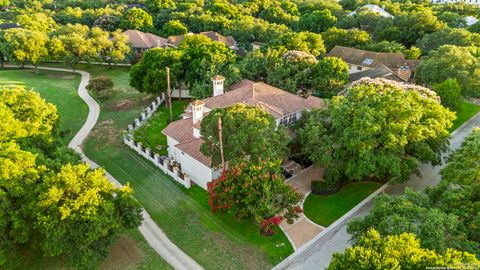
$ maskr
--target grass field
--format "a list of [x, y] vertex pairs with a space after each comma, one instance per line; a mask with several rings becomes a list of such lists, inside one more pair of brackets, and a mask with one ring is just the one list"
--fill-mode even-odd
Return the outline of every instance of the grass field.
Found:
[[[155, 151], [162, 156], [167, 154], [167, 137], [160, 132], [168, 125], [170, 116], [169, 110], [166, 106], [162, 106], [161, 108], [157, 110], [153, 116], [144, 124], [134, 132], [134, 137], [137, 142], [142, 142], [142, 146], [143, 145], [152, 149], [158, 149], [159, 146], [163, 149]], [[172, 102], [172, 117], [174, 120], [179, 118], [179, 117], [183, 112], [188, 103], [187, 101], [180, 100]]]
[[260, 236], [258, 229], [252, 221], [239, 221], [228, 215], [213, 214], [209, 209], [206, 192], [198, 187], [186, 190], [148, 161], [144, 159], [122, 144], [121, 133], [141, 112], [155, 97], [139, 93], [125, 85], [128, 80], [128, 72], [122, 68], [122, 72], [106, 67], [96, 66], [92, 69], [84, 65], [77, 68], [91, 72], [94, 77], [98, 74], [115, 77], [114, 81], [119, 89], [111, 100], [101, 103], [102, 110], [98, 124], [85, 144], [85, 153], [92, 159], [103, 166], [113, 175], [122, 182], [130, 182], [135, 191], [136, 196], [159, 226], [165, 231], [169, 238], [190, 256], [207, 269], [268, 269], [292, 253], [293, 249], [285, 235], [280, 231], [274, 237], [264, 237]]
[[56, 105], [60, 118], [60, 129], [64, 131], [62, 141], [66, 144], [70, 141], [83, 124], [88, 114], [88, 106], [77, 96], [77, 90], [80, 78], [79, 75], [68, 73], [45, 71], [41, 71], [38, 75], [32, 70], [28, 69], [22, 70], [15, 70], [0, 70], [0, 86], [7, 86], [22, 85], [29, 89], [33, 88], [46, 100]]
[[450, 131], [454, 131], [469, 119], [479, 112], [480, 112], [480, 106], [477, 105], [469, 102], [464, 101], [461, 105], [456, 115], [457, 117], [453, 124], [453, 125], [450, 130]]
[[[46, 71], [41, 71], [38, 75], [32, 70], [27, 69], [23, 70], [10, 69], [8, 70], [0, 70], [0, 87], [24, 86], [28, 89], [35, 89], [47, 101], [56, 105], [60, 118], [60, 129], [67, 131], [65, 137], [61, 139], [66, 145], [81, 127], [86, 119], [88, 112], [88, 108], [84, 102], [78, 97], [77, 92], [79, 81], [79, 76], [71, 73], [67, 73]], [[100, 267], [100, 269], [143, 269], [147, 270], [166, 269], [172, 269], [154, 250], [150, 248], [145, 240], [138, 230], [133, 230], [126, 234], [121, 236], [113, 247], [108, 258]], [[18, 247], [10, 265], [14, 269], [30, 270], [43, 269], [71, 269], [68, 259], [63, 257], [55, 258], [47, 258], [42, 256], [41, 251], [23, 247]], [[124, 89], [120, 88], [116, 90], [120, 96]], [[121, 72], [114, 70], [119, 74], [125, 74], [125, 69]]]
[[381, 184], [374, 182], [354, 182], [346, 185], [339, 191], [336, 194], [323, 196], [311, 194], [306, 198], [304, 205], [304, 212], [307, 217], [314, 222], [325, 227], [327, 227], [350, 210], [367, 197], [381, 186]]

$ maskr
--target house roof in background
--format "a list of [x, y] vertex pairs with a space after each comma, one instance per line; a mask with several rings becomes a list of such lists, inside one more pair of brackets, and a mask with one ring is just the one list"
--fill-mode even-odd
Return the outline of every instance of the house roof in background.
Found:
[[270, 112], [275, 118], [279, 118], [300, 111], [313, 108], [314, 107], [320, 107], [324, 105], [324, 101], [322, 99], [312, 96], [305, 98], [299, 96], [267, 84], [261, 82], [257, 83], [248, 80], [244, 80], [234, 85], [232, 85], [231, 90], [221, 95], [208, 98], [203, 100], [206, 107], [211, 109], [227, 107], [237, 103], [243, 103], [254, 106], [258, 105]]
[[127, 30], [123, 32], [123, 33], [128, 36], [128, 39], [130, 44], [133, 48], [150, 49], [148, 48], [162, 47], [166, 45], [167, 41], [166, 39], [156, 35], [150, 33], [146, 33], [136, 30]]
[[383, 78], [398, 81], [404, 82], [404, 80], [399, 77], [396, 73], [383, 64], [378, 64], [375, 68], [363, 71], [353, 73], [349, 75], [349, 80], [351, 81], [355, 81], [360, 79], [364, 77], [368, 77], [373, 79], [378, 78]]
[[385, 9], [373, 4], [367, 4], [363, 6], [358, 8], [354, 11], [348, 14], [350, 16], [352, 16], [356, 14], [358, 10], [367, 9], [373, 12], [379, 13], [382, 17], [389, 18], [394, 18], [394, 16], [386, 11]]
[[347, 63], [362, 66], [373, 68], [379, 65], [379, 64], [383, 64], [389, 68], [393, 70], [398, 69], [403, 66], [408, 66], [412, 68], [416, 66], [420, 61], [416, 60], [409, 60], [405, 59], [403, 53], [392, 53], [378, 52], [368, 51], [354, 48], [339, 46], [335, 46], [326, 56], [341, 58]]

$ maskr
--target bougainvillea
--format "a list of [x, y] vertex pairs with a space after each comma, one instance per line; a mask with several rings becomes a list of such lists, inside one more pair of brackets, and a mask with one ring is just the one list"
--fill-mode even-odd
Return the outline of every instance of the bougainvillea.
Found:
[[274, 233], [273, 226], [277, 226], [284, 219], [291, 223], [298, 215], [302, 210], [296, 205], [302, 197], [288, 184], [284, 182], [284, 176], [280, 173], [280, 162], [260, 161], [253, 163], [246, 160], [242, 160], [231, 164], [219, 177], [208, 184], [209, 198], [210, 207], [213, 212], [230, 212], [234, 213], [236, 217], [241, 219], [252, 218], [260, 225], [262, 234], [271, 235]]

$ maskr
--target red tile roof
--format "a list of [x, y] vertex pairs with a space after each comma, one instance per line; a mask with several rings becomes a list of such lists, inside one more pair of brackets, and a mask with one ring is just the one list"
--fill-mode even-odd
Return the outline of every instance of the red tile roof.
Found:
[[163, 134], [172, 138], [178, 142], [180, 143], [188, 141], [193, 139], [193, 122], [191, 118], [186, 118], [188, 119], [183, 119], [172, 122], [164, 129], [162, 131]]
[[181, 143], [176, 145], [176, 148], [186, 154], [203, 164], [209, 167], [211, 167], [211, 158], [207, 157], [200, 152], [200, 147], [203, 143], [203, 139], [201, 138], [197, 138], [192, 140]]
[[161, 47], [165, 45], [167, 41], [166, 39], [150, 33], [146, 33], [136, 30], [126, 30], [123, 34], [127, 35], [130, 44], [133, 48], [137, 48], [146, 49], [157, 47]]

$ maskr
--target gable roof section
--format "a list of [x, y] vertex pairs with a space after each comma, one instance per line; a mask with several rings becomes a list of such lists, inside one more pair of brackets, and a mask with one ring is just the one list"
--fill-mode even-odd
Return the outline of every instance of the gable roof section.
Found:
[[357, 12], [357, 10], [363, 9], [367, 9], [373, 12], [379, 13], [382, 17], [387, 18], [394, 18], [394, 16], [389, 13], [383, 8], [382, 8], [377, 5], [371, 4], [367, 4], [350, 13], [347, 15], [351, 16], [355, 15]]
[[411, 67], [416, 67], [414, 66], [420, 62], [417, 60], [406, 60], [403, 54], [399, 53], [393, 53], [375, 52], [352, 48], [340, 46], [335, 46], [326, 56], [341, 58], [347, 63], [367, 67], [374, 68], [380, 64], [383, 64], [389, 68], [393, 70], [398, 69], [402, 66], [407, 65]]
[[208, 37], [212, 40], [215, 41], [220, 42], [224, 44], [228, 47], [232, 47], [235, 46], [236, 42], [234, 38], [231, 36], [224, 36], [217, 32], [212, 31], [208, 31], [206, 32], [201, 32], [200, 34]]
[[255, 83], [245, 80], [234, 85], [236, 88], [221, 95], [208, 98], [203, 100], [206, 107], [211, 109], [228, 107], [236, 103], [243, 103], [254, 106], [258, 105], [270, 112], [276, 119], [300, 111], [323, 106], [323, 100], [319, 98], [311, 96], [307, 99], [264, 83]]
[[378, 78], [386, 78], [392, 80], [399, 81], [403, 81], [401, 82], [405, 81], [399, 77], [396, 73], [383, 64], [378, 64], [375, 68], [350, 74], [349, 76], [349, 80], [351, 81], [355, 81], [361, 79], [359, 78], [368, 77], [373, 79]]
[[127, 30], [123, 32], [123, 33], [128, 36], [128, 39], [130, 44], [133, 48], [137, 48], [146, 49], [157, 47], [164, 47], [167, 41], [166, 39], [150, 33], [146, 33], [136, 30]]
[[186, 118], [188, 119], [183, 119], [171, 122], [167, 127], [162, 130], [162, 133], [167, 136], [170, 137], [175, 140], [179, 143], [181, 143], [192, 140], [194, 138], [193, 135], [193, 122], [191, 118]]
[[175, 147], [179, 150], [193, 158], [206, 166], [211, 167], [211, 158], [208, 157], [202, 154], [200, 150], [200, 146], [204, 143], [202, 138], [196, 138], [186, 142], [178, 144]]

